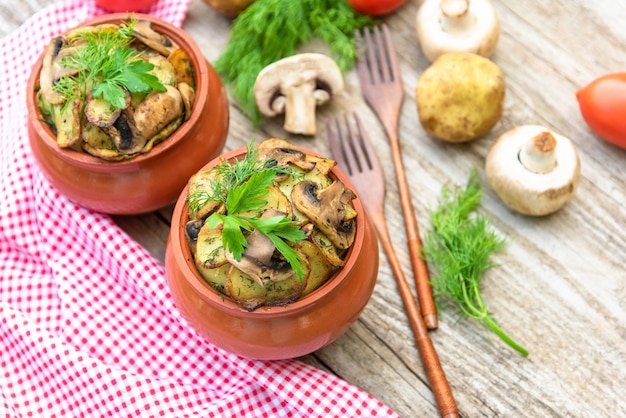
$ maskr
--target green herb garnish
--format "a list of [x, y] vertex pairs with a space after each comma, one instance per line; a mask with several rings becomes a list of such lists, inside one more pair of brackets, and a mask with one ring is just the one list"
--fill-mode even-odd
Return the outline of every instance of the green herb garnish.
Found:
[[303, 0], [287, 2], [283, 0], [256, 0], [235, 19], [231, 29], [229, 42], [226, 48], [215, 63], [215, 67], [225, 83], [232, 86], [232, 94], [244, 111], [256, 125], [262, 117], [255, 104], [253, 89], [256, 78], [260, 71], [269, 64], [297, 53], [297, 47], [314, 38], [319, 38], [327, 44], [339, 67], [343, 72], [353, 64], [357, 56], [354, 37], [354, 30], [375, 23], [372, 18], [358, 14], [343, 0]]
[[482, 192], [477, 172], [474, 168], [471, 173], [465, 189], [443, 187], [442, 196], [438, 209], [430, 212], [431, 229], [427, 233], [423, 248], [425, 258], [434, 272], [432, 284], [435, 297], [444, 297], [455, 303], [460, 310], [469, 317], [481, 321], [511, 347], [527, 357], [528, 351], [516, 343], [502, 331], [487, 309], [481, 294], [482, 273], [494, 266], [490, 260], [491, 254], [502, 249], [505, 243], [492, 229], [488, 218], [474, 212], [482, 197]]
[[86, 31], [79, 36], [86, 43], [76, 47], [75, 52], [62, 60], [62, 65], [77, 71], [76, 75], [63, 77], [54, 84], [54, 89], [64, 95], [67, 102], [75, 98], [85, 99], [88, 89], [92, 88], [92, 93], [95, 98], [103, 97], [105, 101], [120, 109], [126, 107], [125, 90], [131, 93], [144, 93], [152, 91], [166, 91], [165, 87], [155, 75], [148, 73], [154, 68], [153, 64], [139, 58], [140, 53], [130, 46], [133, 39], [133, 30], [136, 20], [131, 20], [127, 26], [122, 26], [117, 30]]
[[275, 247], [290, 264], [294, 271], [301, 280], [304, 276], [304, 272], [299, 254], [284, 241], [296, 242], [306, 238], [305, 233], [285, 216], [278, 216], [262, 219], [258, 217], [246, 216], [241, 214], [253, 212], [259, 212], [268, 202], [262, 198], [269, 193], [268, 187], [272, 185], [277, 174], [286, 173], [297, 175], [290, 168], [277, 166], [273, 160], [259, 160], [257, 148], [252, 143], [248, 145], [245, 157], [234, 162], [224, 161], [215, 167], [217, 177], [210, 184], [211, 192], [201, 191], [194, 193], [188, 197], [189, 204], [192, 211], [204, 205], [209, 201], [219, 201], [224, 203], [226, 207], [226, 214], [212, 213], [207, 219], [208, 227], [213, 229], [222, 224], [222, 238], [225, 248], [232, 253], [235, 260], [240, 261], [248, 243], [244, 234], [244, 230], [250, 232], [255, 228], [271, 240]]

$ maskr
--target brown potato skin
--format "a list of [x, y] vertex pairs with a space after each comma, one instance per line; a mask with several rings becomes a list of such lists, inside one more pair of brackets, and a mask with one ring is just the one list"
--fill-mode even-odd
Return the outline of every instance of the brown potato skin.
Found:
[[500, 68], [490, 60], [473, 53], [447, 53], [438, 58], [421, 76], [416, 87], [416, 102], [420, 123], [429, 136], [445, 141], [455, 143], [466, 142], [482, 136], [491, 130], [502, 117], [505, 92], [505, 77]]

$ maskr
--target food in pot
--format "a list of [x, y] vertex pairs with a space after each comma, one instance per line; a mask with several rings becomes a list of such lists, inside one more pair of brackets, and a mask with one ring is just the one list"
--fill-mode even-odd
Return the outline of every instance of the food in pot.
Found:
[[37, 103], [45, 121], [54, 130], [59, 147], [80, 150], [106, 160], [123, 160], [150, 151], [155, 145], [169, 137], [190, 116], [195, 96], [194, 74], [188, 54], [170, 38], [155, 31], [149, 21], [132, 19], [119, 23], [79, 27], [52, 39], [43, 55], [37, 95]]
[[304, 153], [283, 139], [272, 138], [258, 145], [250, 144], [244, 157], [233, 161], [223, 161], [213, 168], [196, 173], [189, 181], [188, 194], [189, 221], [185, 227], [189, 245], [199, 272], [212, 287], [248, 310], [291, 303], [319, 288], [342, 266], [355, 237], [357, 213], [351, 204], [356, 195], [340, 181], [330, 175], [331, 169], [336, 165], [336, 161]]

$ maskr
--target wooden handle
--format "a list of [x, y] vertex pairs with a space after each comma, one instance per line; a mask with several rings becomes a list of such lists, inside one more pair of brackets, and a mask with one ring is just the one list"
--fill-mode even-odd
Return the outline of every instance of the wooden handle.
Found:
[[450, 387], [429, 334], [418, 306], [410, 288], [392, 244], [383, 214], [371, 214], [381, 243], [385, 251], [394, 274], [405, 308], [410, 324], [415, 336], [416, 343], [424, 368], [432, 389], [440, 414], [444, 417], [453, 417], [458, 416], [456, 404]]
[[416, 286], [420, 309], [426, 325], [427, 329], [436, 329], [438, 325], [437, 312], [433, 296], [428, 269], [426, 264], [421, 255], [422, 243], [419, 232], [419, 228], [417, 223], [401, 154], [397, 132], [397, 130], [386, 126], [386, 129], [390, 144], [394, 165], [407, 236], [409, 253]]

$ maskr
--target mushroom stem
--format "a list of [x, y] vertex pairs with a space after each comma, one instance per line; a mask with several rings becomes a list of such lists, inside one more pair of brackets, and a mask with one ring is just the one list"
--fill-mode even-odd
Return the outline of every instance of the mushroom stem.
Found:
[[474, 23], [473, 15], [469, 11], [469, 0], [442, 0], [440, 4], [440, 9], [442, 13], [441, 25], [444, 32], [450, 33], [461, 32], [469, 30]]
[[314, 83], [304, 83], [300, 85], [292, 87], [286, 94], [287, 101], [285, 109], [285, 116], [284, 129], [289, 132], [306, 135], [314, 135], [316, 132], [316, 117], [315, 113], [316, 101], [314, 94], [315, 87]]
[[557, 164], [557, 160], [555, 151], [557, 143], [553, 135], [550, 132], [544, 131], [538, 134], [525, 143], [518, 155], [521, 164], [527, 169], [533, 172], [543, 174], [552, 171]]

